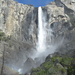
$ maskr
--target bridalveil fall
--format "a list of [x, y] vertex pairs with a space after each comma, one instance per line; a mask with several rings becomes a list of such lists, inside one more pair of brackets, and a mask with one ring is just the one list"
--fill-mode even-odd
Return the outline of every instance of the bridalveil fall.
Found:
[[[52, 34], [52, 29], [49, 27], [48, 23], [47, 23], [48, 21], [47, 21], [47, 12], [46, 11], [44, 12], [41, 7], [38, 7], [38, 40], [36, 45], [36, 52], [32, 56], [32, 57], [29, 58], [27, 61], [25, 62], [24, 67], [19, 69], [18, 72], [20, 72], [20, 73], [24, 73], [30, 70], [32, 67], [37, 67], [45, 61], [45, 59], [48, 56], [48, 54], [54, 53], [55, 50], [56, 49], [56, 47], [52, 45], [52, 41], [51, 40], [52, 37], [53, 37], [53, 34]], [[28, 62], [28, 61], [30, 61]], [[29, 66], [29, 65], [31, 65]], [[29, 63], [29, 64], [28, 64]], [[28, 65], [28, 66], [27, 65]]]
[[[37, 69], [39, 68], [37, 67], [42, 67], [40, 68], [44, 70], [46, 69], [42, 68], [43, 63], [47, 63], [47, 62], [51, 63], [51, 58], [53, 58], [57, 56], [61, 57], [59, 56], [65, 57], [63, 56], [71, 57], [75, 57], [75, 21], [75, 1], [73, 0], [66, 1], [62, 0], [54, 0], [54, 1], [50, 3], [45, 6], [41, 7], [35, 7], [31, 5], [23, 4], [19, 3], [14, 0], [0, 0], [0, 70], [2, 70], [4, 75], [19, 75], [19, 73], [24, 75], [27, 73], [32, 73], [29, 75], [34, 75], [36, 74], [32, 74], [34, 68]], [[67, 67], [68, 69], [69, 64], [65, 66], [64, 65], [60, 63], [64, 68]], [[52, 69], [54, 67], [52, 66], [51, 70], [48, 70], [49, 72], [50, 73]], [[54, 64], [52, 60], [52, 64], [54, 65], [56, 61], [55, 60]], [[4, 66], [3, 71], [1, 68]], [[55, 75], [60, 75], [56, 73], [55, 73]], [[53, 71], [55, 70], [54, 68]], [[36, 73], [35, 71], [34, 73]], [[42, 75], [44, 75], [43, 73]], [[55, 66], [56, 68], [56, 65]], [[67, 72], [67, 69], [66, 70]]]

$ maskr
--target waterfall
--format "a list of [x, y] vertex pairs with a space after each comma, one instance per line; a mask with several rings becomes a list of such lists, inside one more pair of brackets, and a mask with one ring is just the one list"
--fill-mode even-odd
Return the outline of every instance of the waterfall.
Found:
[[46, 47], [45, 46], [45, 36], [46, 38], [44, 27], [43, 16], [43, 12], [41, 7], [39, 7], [38, 10], [38, 44], [37, 51], [40, 52], [44, 52]]
[[[40, 66], [40, 64], [42, 64], [45, 61], [45, 58], [50, 54], [54, 52], [55, 49], [55, 47], [52, 45], [52, 43], [51, 43], [51, 36], [52, 36], [51, 34], [53, 33], [51, 33], [52, 31], [51, 28], [49, 28], [49, 25], [47, 20], [47, 15], [46, 15], [48, 13], [44, 12], [41, 7], [38, 7], [38, 41], [36, 46], [37, 51], [34, 52], [34, 55], [31, 56], [30, 58], [31, 58], [32, 61], [29, 62], [30, 65], [32, 66], [30, 66], [25, 68], [25, 67], [24, 68], [23, 67], [18, 69], [18, 71], [20, 74], [26, 72], [26, 70], [28, 71], [29, 70], [31, 69], [31, 67], [37, 67]], [[33, 19], [32, 19], [31, 26], [30, 27], [31, 29], [29, 30], [30, 31], [30, 35], [33, 33], [34, 28], [33, 28], [34, 23], [33, 23]], [[27, 63], [25, 62], [24, 65], [27, 65]], [[34, 65], [32, 63], [34, 63]], [[35, 61], [33, 62], [33, 61]], [[28, 62], [28, 61], [27, 61]], [[32, 65], [31, 64], [32, 64]], [[25, 70], [25, 71], [24, 71]]]
[[[47, 18], [47, 13], [44, 11], [43, 11], [41, 7], [38, 7], [38, 36], [37, 49], [38, 52], [37, 53], [38, 55], [36, 56], [38, 56], [42, 55], [47, 56], [49, 54], [54, 53], [56, 47], [53, 46], [52, 40], [53, 36], [52, 32], [53, 32], [48, 23]], [[39, 54], [40, 54], [41, 55], [39, 55]]]

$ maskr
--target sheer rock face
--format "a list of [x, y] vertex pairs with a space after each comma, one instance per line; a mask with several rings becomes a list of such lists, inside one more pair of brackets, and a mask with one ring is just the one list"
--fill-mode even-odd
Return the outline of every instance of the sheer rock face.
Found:
[[[61, 47], [59, 47], [60, 49], [58, 51], [63, 54], [65, 53], [66, 54], [69, 56], [73, 56], [75, 55], [71, 53], [75, 52], [75, 45], [74, 47], [75, 43], [75, 40], [74, 42], [75, 36], [75, 0], [67, 0], [69, 1], [65, 0], [67, 1], [63, 0], [54, 0], [56, 1], [49, 4], [45, 7], [44, 7], [46, 10], [48, 14], [48, 19], [49, 17], [48, 21], [48, 25], [52, 28], [54, 37], [53, 37], [55, 42], [53, 42], [57, 44], [58, 43], [62, 45], [58, 45]], [[69, 50], [69, 52], [72, 51], [70, 54], [67, 54]], [[62, 44], [60, 43], [61, 41], [62, 39]]]
[[[32, 17], [36, 17], [36, 13], [34, 16], [33, 14], [35, 10], [33, 6], [28, 5], [24, 5], [16, 2], [12, 0], [1, 0], [0, 3], [0, 29], [2, 29], [4, 31], [7, 36], [12, 36], [19, 40], [23, 41], [27, 40], [25, 41], [29, 40], [32, 41], [29, 39], [33, 38], [31, 39], [36, 39], [36, 33], [33, 32], [34, 30], [33, 31], [29, 31], [30, 27], [31, 27]], [[37, 19], [34, 19], [33, 24], [35, 24], [35, 26], [33, 26], [33, 29], [36, 29], [36, 25], [35, 20]], [[32, 33], [34, 34], [32, 36], [31, 32]], [[35, 43], [35, 40], [31, 40], [34, 41]]]
[[[11, 39], [5, 42], [1, 41], [3, 42], [0, 41], [0, 64], [2, 64], [3, 51], [5, 48], [4, 59], [5, 65], [6, 65], [10, 68], [15, 70], [18, 71], [18, 70], [25, 62], [28, 57], [32, 57], [30, 56], [33, 55], [33, 51], [35, 46], [34, 45], [36, 44], [37, 32], [37, 8], [32, 7], [34, 6], [28, 5], [24, 5], [16, 2], [12, 0], [0, 0], [0, 30], [2, 30], [5, 34], [6, 36], [10, 38]], [[7, 70], [3, 72], [6, 72], [7, 75], [10, 75], [10, 71], [9, 70]], [[18, 75], [16, 74], [12, 73], [14, 74], [12, 75]], [[0, 68], [1, 70], [1, 65]]]
[[67, 1], [63, 0], [55, 0], [57, 6], [61, 7], [65, 7], [64, 8], [65, 15], [66, 14], [70, 17], [70, 21], [73, 25], [74, 24], [75, 14], [75, 0], [67, 0], [69, 1], [65, 0]]

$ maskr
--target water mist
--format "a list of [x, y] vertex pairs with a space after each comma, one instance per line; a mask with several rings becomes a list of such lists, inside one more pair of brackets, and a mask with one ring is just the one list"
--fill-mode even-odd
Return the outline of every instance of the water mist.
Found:
[[[53, 45], [52, 43], [52, 39], [50, 39], [54, 36], [52, 34], [52, 29], [49, 27], [47, 19], [47, 11], [45, 14], [41, 7], [38, 7], [38, 36], [37, 34], [38, 38], [38, 41], [36, 45], [36, 53], [35, 51], [34, 56], [33, 54], [27, 62], [25, 62], [24, 66], [26, 67], [22, 68], [21, 68], [17, 71], [21, 73], [25, 72], [27, 70], [27, 71], [31, 71], [30, 70], [33, 66], [34, 68], [36, 64], [36, 68], [38, 66], [45, 61], [45, 58], [49, 55], [47, 54], [51, 54], [54, 53], [57, 47], [58, 46]], [[34, 24], [34, 23], [33, 22], [33, 24]], [[33, 31], [33, 30], [32, 29], [32, 31]], [[28, 62], [29, 62], [29, 63], [28, 64]], [[28, 65], [28, 66], [27, 67], [27, 65]], [[26, 69], [26, 68], [27, 68], [27, 69]], [[24, 70], [25, 70], [25, 71], [24, 71]]]

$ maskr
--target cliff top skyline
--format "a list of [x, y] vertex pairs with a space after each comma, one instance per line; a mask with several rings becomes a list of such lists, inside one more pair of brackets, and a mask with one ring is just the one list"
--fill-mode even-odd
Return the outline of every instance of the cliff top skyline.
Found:
[[34, 6], [35, 7], [44, 6], [53, 1], [55, 0], [15, 0], [18, 1], [20, 3], [25, 4], [29, 4]]

